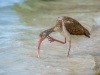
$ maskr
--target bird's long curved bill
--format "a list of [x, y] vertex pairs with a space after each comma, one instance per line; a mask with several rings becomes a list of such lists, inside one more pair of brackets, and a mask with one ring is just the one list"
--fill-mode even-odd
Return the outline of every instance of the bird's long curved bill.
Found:
[[40, 38], [38, 44], [38, 57], [40, 57], [40, 47], [43, 40], [40, 36]]

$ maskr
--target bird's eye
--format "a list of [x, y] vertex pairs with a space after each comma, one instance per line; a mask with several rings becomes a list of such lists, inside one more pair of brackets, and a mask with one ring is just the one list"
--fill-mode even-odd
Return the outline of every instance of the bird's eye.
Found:
[[44, 36], [46, 33], [43, 33]]

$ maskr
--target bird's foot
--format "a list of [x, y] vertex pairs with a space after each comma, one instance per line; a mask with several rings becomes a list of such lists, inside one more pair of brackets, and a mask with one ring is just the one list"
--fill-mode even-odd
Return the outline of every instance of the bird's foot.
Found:
[[47, 38], [49, 39], [47, 40], [51, 42], [50, 43], [55, 41], [56, 40], [51, 37], [49, 35]]

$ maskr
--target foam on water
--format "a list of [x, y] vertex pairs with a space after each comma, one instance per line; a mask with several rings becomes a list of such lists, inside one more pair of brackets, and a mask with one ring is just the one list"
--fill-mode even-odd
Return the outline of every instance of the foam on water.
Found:
[[20, 3], [24, 1], [22, 0], [0, 0], [0, 8], [10, 6], [14, 5], [16, 3]]

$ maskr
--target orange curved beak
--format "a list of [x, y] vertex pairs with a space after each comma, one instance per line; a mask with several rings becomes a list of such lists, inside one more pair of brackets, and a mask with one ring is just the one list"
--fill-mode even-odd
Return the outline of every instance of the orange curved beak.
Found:
[[40, 36], [40, 38], [38, 44], [38, 58], [40, 58], [40, 48], [41, 44], [44, 39]]

